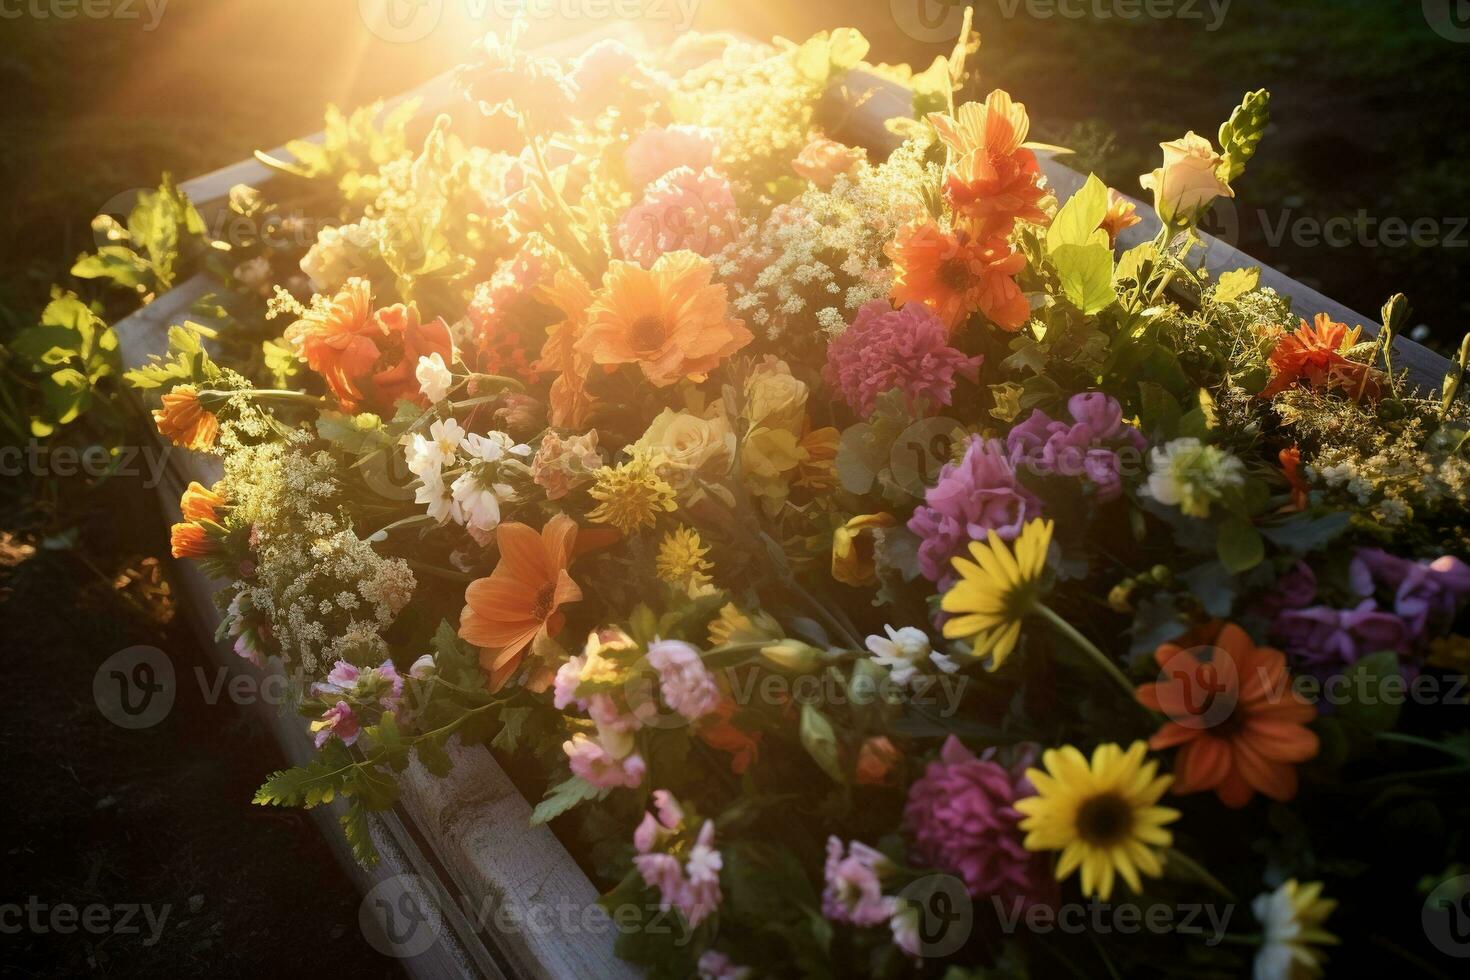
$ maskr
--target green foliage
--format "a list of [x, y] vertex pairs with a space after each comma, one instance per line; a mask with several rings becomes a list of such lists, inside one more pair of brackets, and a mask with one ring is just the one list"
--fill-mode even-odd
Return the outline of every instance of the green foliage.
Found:
[[219, 378], [221, 373], [204, 348], [200, 335], [203, 328], [187, 320], [183, 325], [170, 326], [168, 337], [169, 342], [166, 356], [150, 354], [148, 363], [124, 374], [124, 379], [135, 388], [145, 390], [194, 382], [210, 382]]
[[1224, 160], [1221, 165], [1222, 175], [1227, 183], [1234, 181], [1244, 172], [1247, 163], [1255, 153], [1269, 121], [1269, 107], [1270, 95], [1264, 88], [1246, 94], [1227, 120], [1220, 128], [1218, 136]]
[[418, 111], [421, 100], [409, 98], [385, 114], [383, 103], [378, 101], [345, 114], [335, 104], [327, 108], [321, 141], [292, 140], [284, 146], [295, 160], [287, 161], [257, 150], [256, 158], [277, 170], [306, 179], [334, 181], [345, 202], [358, 207], [371, 203], [383, 188], [377, 172], [385, 164], [408, 155], [407, 127]]
[[104, 245], [95, 253], [81, 256], [70, 271], [79, 278], [109, 280], [114, 286], [144, 295], [156, 294], [169, 290], [183, 275], [187, 259], [203, 250], [206, 231], [204, 220], [166, 173], [157, 191], [141, 193], [124, 226], [110, 215], [101, 215], [93, 220], [93, 231], [115, 244]]
[[40, 324], [19, 332], [9, 346], [11, 352], [28, 364], [31, 372], [40, 376], [37, 382], [41, 399], [30, 411], [29, 428], [32, 435], [43, 437], [72, 422], [95, 404], [103, 404], [93, 397], [98, 384], [116, 373], [120, 366], [115, 335], [95, 310], [72, 294], [53, 289], [52, 300], [43, 311]]
[[595, 786], [578, 776], [573, 776], [546, 791], [545, 796], [533, 810], [530, 821], [532, 826], [544, 824], [570, 810], [581, 803], [604, 797], [608, 791]]

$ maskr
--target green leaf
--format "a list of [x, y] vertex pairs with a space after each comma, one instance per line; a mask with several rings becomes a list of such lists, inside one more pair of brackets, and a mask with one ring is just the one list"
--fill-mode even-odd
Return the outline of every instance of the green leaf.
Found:
[[1260, 532], [1273, 544], [1282, 549], [1298, 554], [1303, 554], [1320, 550], [1348, 528], [1352, 516], [1348, 512], [1340, 511], [1313, 518], [1304, 513], [1295, 515], [1279, 523], [1261, 526]]
[[300, 806], [308, 808], [330, 802], [349, 787], [355, 766], [346, 749], [339, 741], [331, 740], [324, 747], [320, 756], [306, 765], [273, 773], [255, 793], [252, 802], [259, 805]]
[[1047, 232], [1046, 248], [1049, 255], [1066, 245], [1082, 246], [1100, 244], [1105, 248], [1109, 245], [1107, 233], [1099, 227], [1106, 215], [1109, 205], [1107, 186], [1094, 174], [1090, 174], [1085, 183], [1059, 210]]
[[1403, 698], [1385, 696], [1387, 678], [1400, 673], [1397, 654], [1392, 650], [1374, 652], [1361, 658], [1344, 672], [1344, 681], [1338, 691], [1354, 699], [1338, 707], [1337, 716], [1369, 733], [1388, 731], [1395, 727]]
[[607, 791], [594, 786], [578, 776], [573, 776], [565, 781], [549, 789], [542, 801], [537, 804], [532, 813], [530, 822], [532, 826], [542, 825], [570, 810], [581, 803], [600, 798], [605, 795]]
[[340, 821], [354, 857], [363, 868], [375, 867], [379, 860], [379, 854], [371, 836], [369, 812], [356, 801], [352, 801], [342, 815]]
[[378, 724], [374, 726], [367, 726], [364, 731], [370, 741], [383, 749], [386, 763], [395, 771], [402, 771], [408, 763], [409, 748], [397, 726], [394, 713], [388, 712], [383, 714]]
[[452, 768], [452, 762], [445, 749], [443, 740], [439, 738], [433, 738], [421, 737], [414, 742], [414, 751], [418, 760], [432, 775], [442, 778], [448, 775]]
[[1114, 258], [1106, 244], [1093, 243], [1085, 245], [1067, 244], [1059, 246], [1051, 255], [1067, 299], [1082, 313], [1090, 315], [1101, 311], [1116, 302], [1117, 296], [1113, 286]]
[[509, 753], [514, 752], [519, 746], [525, 732], [526, 724], [532, 717], [533, 709], [529, 707], [508, 707], [500, 711], [501, 727], [491, 742], [493, 748]]
[[1218, 528], [1216, 546], [1220, 561], [1228, 571], [1238, 574], [1254, 567], [1265, 558], [1264, 542], [1260, 534], [1250, 522], [1234, 516], [1223, 519]]
[[103, 246], [97, 253], [81, 256], [70, 270], [72, 275], [86, 279], [109, 279], [119, 288], [152, 291], [156, 285], [154, 270], [144, 258], [126, 246]]
[[1211, 296], [1213, 302], [1223, 304], [1230, 303], [1257, 288], [1259, 283], [1260, 269], [1256, 267], [1231, 270], [1223, 273], [1219, 276]]
[[832, 779], [840, 783], [846, 780], [840, 761], [837, 741], [832, 725], [814, 704], [807, 702], [802, 705], [799, 728], [801, 743], [807, 752]]

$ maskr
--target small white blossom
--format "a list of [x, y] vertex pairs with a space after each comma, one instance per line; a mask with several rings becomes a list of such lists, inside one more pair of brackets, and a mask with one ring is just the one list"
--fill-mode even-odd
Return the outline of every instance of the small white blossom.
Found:
[[889, 669], [892, 680], [899, 685], [907, 686], [918, 673], [920, 666], [927, 661], [945, 673], [954, 673], [959, 665], [946, 655], [932, 651], [929, 637], [921, 630], [911, 627], [897, 629], [884, 625], [887, 636], [871, 635], [866, 638], [866, 645], [875, 662]]
[[431, 402], [436, 403], [444, 400], [453, 384], [453, 375], [446, 365], [441, 354], [437, 351], [419, 358], [415, 371], [415, 376], [419, 383], [421, 392]]

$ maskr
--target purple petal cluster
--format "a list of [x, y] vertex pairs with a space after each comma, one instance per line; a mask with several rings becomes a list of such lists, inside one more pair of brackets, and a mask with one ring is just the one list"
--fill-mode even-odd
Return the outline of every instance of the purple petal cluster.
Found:
[[1401, 558], [1375, 548], [1364, 548], [1357, 552], [1350, 568], [1353, 587], [1361, 595], [1370, 596], [1380, 589], [1393, 594], [1393, 610], [1403, 621], [1413, 641], [1418, 644], [1432, 638], [1432, 631], [1445, 629], [1454, 621], [1460, 607], [1470, 595], [1470, 566], [1454, 556], [1444, 555], [1430, 561]]
[[1100, 391], [1075, 394], [1067, 401], [1071, 423], [1055, 419], [1039, 409], [1008, 433], [1006, 441], [1007, 450], [1014, 465], [1038, 475], [1077, 478], [1085, 480], [1101, 502], [1111, 501], [1121, 495], [1124, 461], [1119, 452], [1128, 453], [1135, 462], [1140, 461], [1148, 443], [1137, 428], [1123, 423], [1121, 405], [1114, 399]]

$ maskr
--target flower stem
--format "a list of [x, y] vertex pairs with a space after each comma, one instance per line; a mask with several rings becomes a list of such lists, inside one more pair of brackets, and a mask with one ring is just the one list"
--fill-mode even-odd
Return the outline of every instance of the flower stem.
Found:
[[1086, 654], [1109, 675], [1130, 702], [1137, 703], [1135, 687], [1117, 665], [1084, 636], [1045, 604], [1037, 603], [1034, 610], [1046, 619], [1076, 647]]

